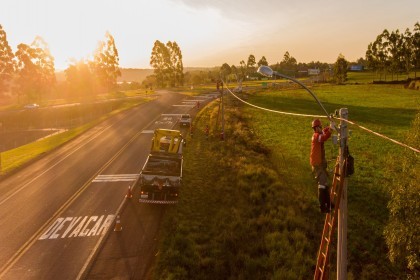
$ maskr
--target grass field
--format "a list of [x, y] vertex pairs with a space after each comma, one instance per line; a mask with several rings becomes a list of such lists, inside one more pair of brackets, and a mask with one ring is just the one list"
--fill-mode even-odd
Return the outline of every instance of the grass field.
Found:
[[[185, 153], [185, 166], [184, 183], [179, 205], [170, 209], [165, 224], [159, 256], [155, 272], [155, 279], [312, 279], [323, 223], [324, 214], [319, 213], [316, 186], [310, 171], [309, 158], [312, 118], [288, 116], [259, 110], [245, 105], [229, 96], [226, 108], [226, 141], [222, 142], [218, 139], [217, 119], [218, 103], [213, 101], [195, 120], [195, 126], [198, 132], [204, 129], [205, 124], [210, 124], [214, 136], [207, 141], [199, 132], [189, 143]], [[396, 176], [387, 167], [390, 157], [397, 160], [411, 151], [352, 126], [349, 141], [350, 152], [355, 159], [355, 174], [349, 178], [348, 195], [348, 279], [404, 279], [404, 268], [389, 263], [383, 229], [389, 220], [387, 206], [391, 179]], [[376, 85], [363, 83], [342, 86], [324, 85], [311, 87], [329, 112], [345, 107], [349, 109], [349, 119], [380, 133], [403, 142], [420, 105], [418, 91], [405, 90], [402, 86]], [[244, 95], [249, 103], [274, 110], [319, 115], [323, 112], [307, 92], [299, 89], [282, 89], [262, 88], [260, 83], [253, 83]], [[329, 142], [325, 146], [331, 169], [339, 149]], [[333, 251], [331, 278], [335, 277], [335, 251]]]

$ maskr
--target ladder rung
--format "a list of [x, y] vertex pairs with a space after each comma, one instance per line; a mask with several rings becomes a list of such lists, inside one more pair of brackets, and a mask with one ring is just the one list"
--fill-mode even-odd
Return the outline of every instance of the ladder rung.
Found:
[[320, 267], [318, 267], [319, 271], [322, 273], [323, 273], [323, 269]]
[[332, 223], [328, 222], [327, 224], [331, 227], [332, 227]]
[[323, 253], [321, 253], [324, 258], [326, 258], [326, 254], [322, 252]]
[[324, 240], [329, 243], [329, 239], [326, 237], [325, 236]]

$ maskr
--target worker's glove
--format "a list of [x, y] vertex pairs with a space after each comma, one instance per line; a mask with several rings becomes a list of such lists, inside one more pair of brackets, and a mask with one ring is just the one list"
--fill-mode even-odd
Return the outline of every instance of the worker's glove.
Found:
[[334, 121], [331, 121], [330, 124], [330, 129], [331, 133], [333, 130], [338, 131], [338, 127], [337, 129], [336, 125]]

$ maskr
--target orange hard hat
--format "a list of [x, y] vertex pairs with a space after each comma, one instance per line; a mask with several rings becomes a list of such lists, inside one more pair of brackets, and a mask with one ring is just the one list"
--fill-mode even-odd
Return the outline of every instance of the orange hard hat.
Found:
[[319, 119], [315, 119], [312, 123], [312, 128], [319, 126], [321, 126], [321, 123]]

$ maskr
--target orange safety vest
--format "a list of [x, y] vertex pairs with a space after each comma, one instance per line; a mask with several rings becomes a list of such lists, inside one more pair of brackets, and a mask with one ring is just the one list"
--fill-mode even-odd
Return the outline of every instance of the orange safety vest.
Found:
[[320, 165], [324, 162], [326, 162], [325, 155], [324, 142], [328, 140], [330, 138], [331, 134], [329, 127], [325, 127], [327, 128], [324, 128], [322, 133], [319, 133], [315, 132], [312, 137], [311, 149], [310, 158], [310, 164], [313, 166]]

